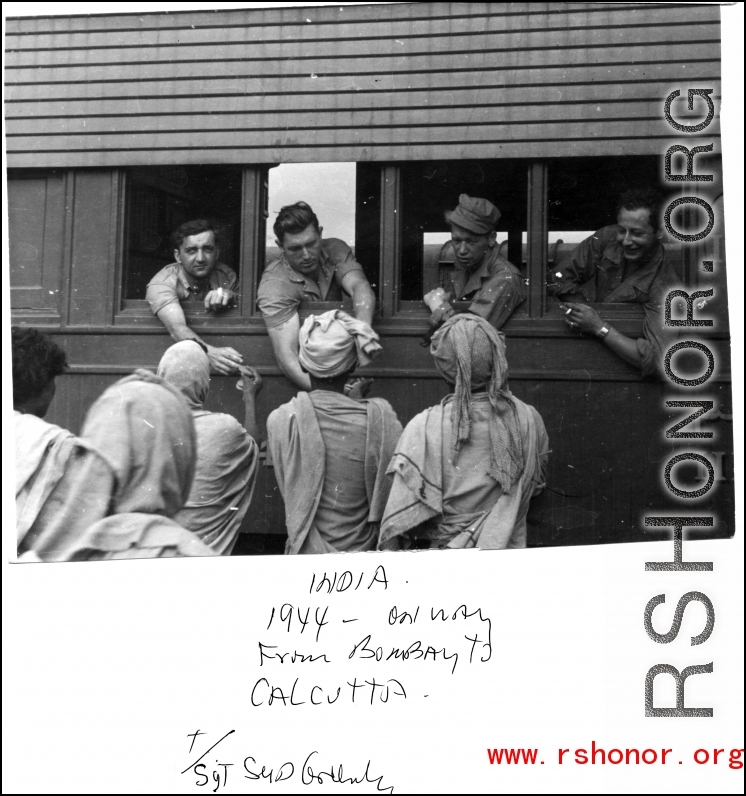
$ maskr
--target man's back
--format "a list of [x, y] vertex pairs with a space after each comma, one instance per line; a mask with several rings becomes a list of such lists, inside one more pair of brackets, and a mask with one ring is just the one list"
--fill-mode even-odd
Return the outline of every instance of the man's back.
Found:
[[[455, 462], [451, 450], [445, 444], [442, 454], [443, 476], [443, 517], [438, 527], [449, 537], [470, 527], [481, 517], [491, 512], [503, 494], [502, 486], [486, 474], [484, 462], [489, 460], [491, 449], [489, 427], [493, 411], [487, 394], [473, 396], [471, 407], [472, 429], [470, 439], [464, 443]], [[526, 517], [528, 510], [528, 501], [533, 493], [532, 485], [543, 484], [548, 455], [548, 439], [542, 418], [533, 407], [512, 397], [516, 409], [525, 464], [524, 477], [518, 488], [526, 499], [521, 499], [508, 547], [526, 547]], [[450, 403], [443, 404], [443, 440], [449, 440], [451, 433]]]
[[16, 495], [17, 529], [19, 544], [40, 513], [48, 497], [64, 474], [67, 464], [76, 442], [76, 437], [70, 432], [33, 415], [16, 411], [14, 415], [15, 427]]
[[385, 470], [402, 428], [392, 408], [382, 399], [357, 401], [332, 391], [315, 390], [310, 393], [299, 393], [295, 399], [272, 412], [267, 421], [268, 439], [278, 481], [286, 506], [286, 519], [289, 537], [288, 553], [313, 553], [375, 550], [378, 538], [378, 525], [388, 492]]
[[469, 439], [463, 442], [456, 456], [451, 446], [453, 394], [416, 416], [405, 427], [388, 471], [393, 477], [393, 485], [382, 528], [382, 539], [388, 543], [398, 535], [423, 540], [433, 547], [458, 547], [475, 545], [484, 548], [526, 547], [527, 537], [526, 518], [531, 497], [543, 488], [548, 455], [548, 438], [542, 418], [535, 408], [511, 396], [520, 437], [514, 441], [520, 448], [523, 467], [519, 478], [508, 493], [488, 472], [490, 459], [495, 450], [490, 431], [494, 411], [488, 396], [484, 393], [472, 396], [469, 412], [471, 427]]
[[349, 543], [357, 548], [374, 549], [376, 540], [368, 547], [369, 540], [356, 535], [356, 530], [367, 518], [369, 506], [365, 482], [365, 461], [367, 426], [367, 411], [365, 405], [342, 394], [316, 389], [309, 394], [314, 407], [325, 449], [325, 474], [324, 485], [314, 522], [322, 537], [339, 549], [347, 549]]
[[252, 499], [257, 470], [258, 446], [241, 425], [230, 415], [199, 410], [193, 413], [197, 453], [195, 472], [187, 501], [175, 518], [177, 522], [198, 535], [201, 540], [219, 554], [228, 556], [235, 545], [241, 525]]

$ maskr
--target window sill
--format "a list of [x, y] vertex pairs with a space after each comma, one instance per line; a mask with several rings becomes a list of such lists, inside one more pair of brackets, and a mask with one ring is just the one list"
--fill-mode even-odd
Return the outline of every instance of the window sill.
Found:
[[[576, 339], [578, 334], [565, 324], [563, 312], [556, 303], [550, 303], [546, 313], [541, 319], [529, 318], [526, 305], [519, 307], [503, 328], [507, 337], [565, 338]], [[248, 334], [253, 335], [266, 334], [266, 328], [262, 315], [240, 316], [238, 309], [230, 309], [218, 315], [187, 309], [185, 313], [188, 324], [202, 335]], [[374, 327], [381, 336], [420, 337], [429, 330], [430, 311], [421, 302], [403, 302], [399, 311], [394, 317], [374, 316]], [[600, 313], [602, 318], [623, 334], [633, 338], [641, 338], [644, 318], [644, 312], [641, 306], [629, 304], [590, 304]], [[165, 331], [157, 317], [153, 316], [145, 300], [128, 300], [115, 319], [113, 330], [123, 331], [127, 328], [150, 333]], [[299, 308], [299, 316], [301, 323], [310, 315], [338, 309], [352, 312], [352, 302], [313, 302]], [[459, 312], [467, 312], [470, 302], [456, 302], [455, 309]], [[707, 338], [728, 338], [727, 329], [718, 333], [708, 332]]]

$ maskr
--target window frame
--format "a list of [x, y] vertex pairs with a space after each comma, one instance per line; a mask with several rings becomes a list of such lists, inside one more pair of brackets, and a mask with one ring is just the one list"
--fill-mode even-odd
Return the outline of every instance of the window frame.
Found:
[[[255, 302], [266, 255], [265, 243], [268, 214], [268, 178], [271, 164], [247, 164], [242, 167], [242, 213], [240, 221], [240, 290], [237, 307], [215, 316], [206, 316], [203, 310], [184, 308], [187, 321], [197, 330], [223, 332], [241, 329], [264, 329], [263, 317]], [[527, 300], [511, 317], [505, 327], [505, 333], [523, 336], [576, 336], [564, 322], [563, 314], [547, 296], [546, 266], [548, 261], [548, 186], [549, 162], [545, 159], [527, 160], [527, 250], [526, 258]], [[402, 268], [403, 180], [402, 167], [410, 162], [380, 162], [380, 188], [378, 290], [376, 326], [407, 334], [419, 334], [426, 330], [430, 312], [422, 302], [402, 301], [399, 296]], [[126, 226], [127, 169], [119, 169], [119, 233], [116, 281], [117, 289], [114, 325], [159, 325], [144, 299], [124, 299], [123, 269]], [[590, 305], [603, 313], [603, 317], [625, 334], [639, 337], [644, 316], [643, 308], [639, 305], [599, 303]], [[683, 281], [694, 289], [697, 280], [698, 246], [685, 246], [683, 250]], [[348, 303], [310, 302], [299, 309], [300, 318], [330, 309], [351, 309]], [[468, 309], [469, 302], [457, 302], [456, 310]]]
[[[256, 305], [256, 297], [259, 273], [255, 265], [263, 260], [265, 248], [264, 235], [264, 221], [267, 216], [266, 204], [268, 165], [243, 165], [242, 170], [239, 260], [239, 290], [236, 306], [215, 315], [207, 315], [197, 303], [193, 309], [182, 303], [189, 326], [201, 331], [215, 329], [221, 332], [248, 324], [254, 325], [263, 324], [262, 316]], [[116, 287], [114, 326], [139, 325], [160, 325], [160, 321], [151, 311], [146, 299], [129, 299], [125, 297], [125, 265], [128, 229], [127, 225], [128, 169], [119, 169], [118, 218], [119, 216], [115, 281]]]
[[[542, 160], [531, 160], [527, 166], [527, 264], [526, 268], [527, 288], [527, 300], [513, 314], [504, 327], [506, 333], [527, 336], [563, 335], [569, 337], [577, 336], [565, 325], [563, 313], [547, 301], [546, 265], [548, 256], [547, 201], [548, 177], [548, 163]], [[415, 325], [419, 328], [426, 328], [430, 312], [422, 303], [398, 300], [399, 281], [401, 273], [401, 230], [402, 176], [399, 164], [387, 164], [382, 168], [381, 183], [381, 272], [383, 323]], [[603, 309], [604, 317], [610, 321], [623, 333], [639, 335], [644, 317], [643, 308], [637, 305], [613, 304], [591, 304], [596, 309]], [[470, 302], [456, 302], [456, 311], [467, 311]]]

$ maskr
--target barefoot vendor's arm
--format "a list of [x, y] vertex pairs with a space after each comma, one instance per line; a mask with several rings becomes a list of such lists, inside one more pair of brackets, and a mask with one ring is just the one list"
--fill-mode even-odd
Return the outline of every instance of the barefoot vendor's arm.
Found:
[[241, 376], [241, 384], [244, 406], [244, 428], [255, 441], [258, 445], [265, 439], [266, 434], [258, 422], [256, 415], [256, 399], [263, 386], [263, 381], [261, 376], [255, 369], [248, 366], [242, 366], [238, 369]]

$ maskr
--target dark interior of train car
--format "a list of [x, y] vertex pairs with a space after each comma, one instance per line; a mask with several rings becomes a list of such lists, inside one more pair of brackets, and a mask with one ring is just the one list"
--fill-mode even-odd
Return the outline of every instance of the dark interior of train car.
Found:
[[219, 228], [221, 257], [240, 273], [240, 247], [242, 180], [242, 169], [230, 166], [179, 166], [130, 169], [128, 173], [128, 192], [123, 295], [125, 299], [143, 299], [148, 281], [158, 270], [174, 261], [171, 232], [186, 221], [196, 218], [216, 219]]

